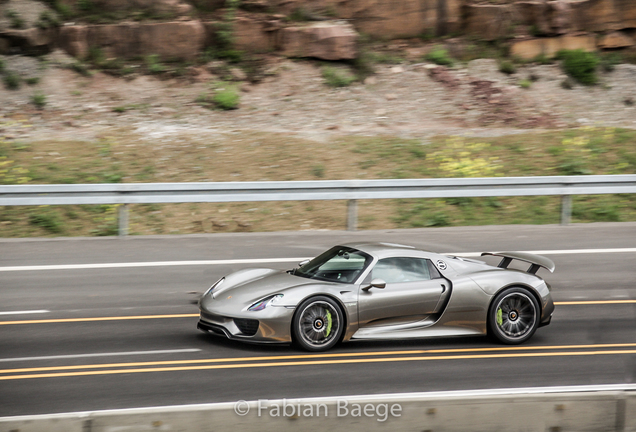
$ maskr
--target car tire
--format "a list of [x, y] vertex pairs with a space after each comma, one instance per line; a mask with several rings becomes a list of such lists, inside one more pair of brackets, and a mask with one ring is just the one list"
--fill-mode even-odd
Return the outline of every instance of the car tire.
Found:
[[540, 307], [535, 297], [531, 292], [524, 288], [518, 287], [512, 287], [504, 290], [495, 296], [491, 304], [488, 315], [488, 329], [489, 335], [499, 342], [506, 344], [520, 344], [528, 340], [534, 333], [538, 327], [540, 319]]
[[309, 351], [324, 351], [330, 349], [340, 341], [344, 328], [344, 319], [342, 311], [339, 305], [331, 298], [324, 296], [317, 296], [305, 300], [297, 309], [292, 322], [292, 337], [295, 344], [302, 349]]

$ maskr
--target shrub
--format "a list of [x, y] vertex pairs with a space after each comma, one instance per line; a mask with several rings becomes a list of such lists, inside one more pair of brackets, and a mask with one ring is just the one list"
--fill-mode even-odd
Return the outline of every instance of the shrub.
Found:
[[73, 18], [75, 15], [75, 13], [71, 7], [71, 6], [65, 4], [61, 1], [56, 1], [54, 5], [55, 10], [56, 10], [63, 19], [66, 20]]
[[43, 109], [47, 102], [46, 97], [43, 93], [37, 92], [31, 96], [31, 101], [37, 108], [42, 109]]
[[531, 87], [532, 83], [532, 81], [528, 79], [524, 79], [520, 81], [519, 84], [521, 88], [528, 89]]
[[25, 28], [26, 25], [24, 20], [19, 14], [19, 13], [13, 10], [8, 10], [5, 12], [5, 16], [9, 19], [11, 28], [20, 29]]
[[36, 26], [42, 29], [52, 28], [53, 27], [59, 27], [60, 23], [56, 16], [49, 11], [43, 11], [40, 15], [38, 20]]
[[14, 72], [8, 72], [4, 75], [3, 80], [6, 89], [12, 90], [16, 90], [20, 88], [21, 84], [21, 79], [19, 75]]
[[356, 78], [350, 75], [341, 72], [336, 69], [331, 67], [326, 66], [321, 69], [322, 76], [325, 80], [326, 84], [332, 87], [345, 87], [350, 85]]
[[225, 110], [230, 110], [238, 108], [240, 98], [238, 92], [235, 88], [229, 87], [220, 90], [214, 95], [213, 100], [214, 104], [219, 108]]
[[452, 66], [454, 62], [449, 56], [447, 50], [441, 47], [436, 47], [424, 57], [425, 59], [439, 65]]
[[159, 56], [155, 54], [151, 54], [146, 57], [146, 64], [150, 73], [155, 74], [157, 74], [165, 72], [166, 70], [165, 66], [160, 63], [159, 60]]
[[504, 60], [500, 62], [499, 67], [499, 71], [508, 75], [516, 73], [517, 69], [514, 63], [508, 60]]
[[40, 78], [38, 77], [28, 77], [30, 78], [26, 78], [25, 81], [28, 85], [32, 86], [38, 84], [40, 80]]
[[563, 60], [562, 68], [571, 77], [582, 84], [587, 85], [594, 85], [598, 80], [596, 73], [596, 68], [599, 62], [598, 57], [593, 53], [587, 52], [581, 49], [576, 50], [563, 50], [558, 53], [558, 57]]
[[90, 77], [92, 74], [87, 65], [79, 61], [77, 61], [69, 65], [69, 68], [82, 75], [88, 77]]

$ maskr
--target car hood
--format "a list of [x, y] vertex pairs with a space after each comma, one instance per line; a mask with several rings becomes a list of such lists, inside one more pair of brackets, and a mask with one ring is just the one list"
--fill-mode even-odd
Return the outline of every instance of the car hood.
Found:
[[212, 298], [217, 299], [227, 299], [231, 296], [232, 302], [243, 303], [246, 305], [253, 303], [269, 295], [281, 293], [291, 288], [307, 285], [316, 284], [315, 280], [295, 276], [283, 271], [268, 269], [249, 269], [233, 273], [225, 277], [223, 284], [212, 292]]

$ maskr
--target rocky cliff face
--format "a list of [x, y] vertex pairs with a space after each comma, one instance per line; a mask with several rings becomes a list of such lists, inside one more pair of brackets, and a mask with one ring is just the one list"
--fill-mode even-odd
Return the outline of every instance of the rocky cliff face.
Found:
[[[636, 33], [636, 0], [526, 0], [503, 2], [460, 0], [243, 0], [241, 8], [232, 17], [232, 31], [237, 48], [254, 52], [279, 51], [285, 55], [297, 57], [314, 57], [329, 60], [349, 59], [355, 57], [357, 32], [376, 38], [391, 39], [424, 35], [464, 34], [486, 40], [511, 40], [513, 54], [528, 58], [542, 53], [549, 56], [561, 48], [610, 49], [633, 46]], [[102, 0], [57, 0], [69, 10], [83, 11], [89, 5], [92, 13], [115, 14], [134, 17], [145, 16], [155, 17], [152, 22], [130, 20], [115, 24], [99, 25], [67, 22], [60, 27], [44, 26], [33, 18], [21, 29], [8, 17], [25, 3], [42, 4], [33, 0], [5, 0], [0, 6], [0, 51], [22, 50], [38, 53], [59, 46], [80, 59], [87, 54], [89, 47], [99, 47], [110, 56], [128, 58], [157, 53], [163, 59], [192, 59], [207, 46], [213, 45], [224, 17], [222, 8], [228, 5], [224, 0]], [[163, 22], [156, 22], [158, 17], [164, 17]]]

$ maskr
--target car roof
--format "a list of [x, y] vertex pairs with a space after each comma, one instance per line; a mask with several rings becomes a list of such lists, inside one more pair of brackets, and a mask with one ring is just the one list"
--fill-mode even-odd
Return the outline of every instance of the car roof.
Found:
[[342, 245], [344, 246], [351, 247], [380, 258], [386, 257], [405, 256], [430, 257], [438, 254], [431, 252], [418, 249], [412, 246], [385, 242], [355, 242]]

